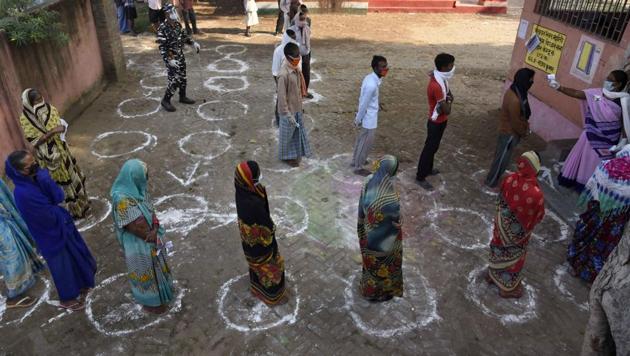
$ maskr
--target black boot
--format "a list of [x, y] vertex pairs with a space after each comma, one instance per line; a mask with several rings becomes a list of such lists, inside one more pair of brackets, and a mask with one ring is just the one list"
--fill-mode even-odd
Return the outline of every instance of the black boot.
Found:
[[161, 102], [161, 106], [168, 112], [175, 112], [176, 110], [176, 108], [171, 104], [170, 97], [166, 95], [165, 95]]
[[179, 101], [180, 103], [187, 104], [195, 104], [195, 100], [191, 99], [186, 96], [186, 88], [182, 87], [181, 87], [179, 91], [179, 96], [180, 94]]

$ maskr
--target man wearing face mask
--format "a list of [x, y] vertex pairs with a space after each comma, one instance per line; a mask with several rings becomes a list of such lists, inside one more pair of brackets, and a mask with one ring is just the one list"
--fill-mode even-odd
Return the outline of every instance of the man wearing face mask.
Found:
[[610, 73], [603, 84], [603, 88], [597, 88], [582, 90], [571, 89], [560, 85], [554, 78], [550, 78], [549, 83], [550, 87], [570, 97], [581, 100], [582, 111], [584, 118], [584, 130], [565, 161], [560, 175], [558, 179], [560, 185], [581, 191], [597, 167], [602, 161], [614, 158], [614, 151], [625, 142], [623, 136], [630, 137], [630, 96], [625, 90], [628, 80], [627, 74], [619, 69]]
[[527, 68], [521, 68], [515, 74], [513, 83], [510, 88], [504, 95], [498, 127], [499, 134], [497, 147], [495, 153], [495, 157], [485, 181], [485, 185], [491, 188], [496, 187], [511, 160], [512, 154], [519, 141], [527, 135], [529, 131], [529, 125], [528, 121], [531, 114], [531, 110], [528, 100], [528, 91], [533, 84], [535, 72]]
[[310, 42], [311, 32], [306, 20], [307, 16], [303, 13], [299, 13], [297, 23], [291, 28], [296, 34], [296, 39], [298, 43], [300, 53], [302, 60], [302, 71], [305, 81], [307, 94], [306, 98], [311, 99], [313, 98], [312, 94], [308, 94], [308, 90], [310, 82], [310, 72], [311, 50], [311, 40]]
[[187, 84], [186, 73], [186, 60], [183, 51], [184, 44], [192, 45], [198, 54], [200, 50], [200, 46], [197, 42], [193, 41], [183, 29], [179, 21], [179, 17], [175, 6], [169, 4], [164, 7], [164, 11], [167, 15], [167, 19], [159, 25], [157, 36], [157, 42], [159, 45], [159, 49], [168, 71], [168, 83], [165, 94], [161, 103], [162, 107], [169, 112], [177, 111], [170, 101], [176, 90], [179, 90], [179, 102], [185, 104], [193, 104], [196, 102], [186, 96], [186, 88]]
[[298, 167], [302, 156], [311, 156], [310, 146], [303, 122], [303, 110], [302, 101], [306, 94], [306, 87], [304, 78], [299, 68], [300, 54], [298, 46], [293, 43], [287, 43], [284, 48], [285, 59], [278, 75], [277, 84], [277, 94], [278, 98], [277, 109], [280, 117], [279, 128], [279, 159], [294, 167]]
[[365, 77], [362, 83], [358, 110], [354, 122], [356, 127], [361, 127], [361, 130], [357, 138], [354, 150], [352, 166], [355, 168], [355, 174], [365, 176], [371, 174], [370, 170], [362, 169], [364, 165], [374, 142], [376, 128], [377, 128], [379, 105], [379, 88], [382, 82], [382, 78], [386, 76], [388, 72], [388, 66], [386, 58], [377, 55], [373, 57], [371, 65], [373, 72]]
[[427, 91], [429, 107], [429, 119], [427, 125], [427, 136], [424, 147], [419, 160], [416, 177], [417, 183], [426, 190], [433, 190], [433, 186], [426, 179], [427, 176], [440, 174], [438, 170], [434, 168], [434, 157], [437, 152], [447, 124], [448, 115], [451, 113], [451, 106], [454, 98], [450, 89], [448, 81], [453, 77], [455, 70], [455, 57], [449, 54], [442, 53], [435, 57], [435, 69], [432, 74], [428, 86]]

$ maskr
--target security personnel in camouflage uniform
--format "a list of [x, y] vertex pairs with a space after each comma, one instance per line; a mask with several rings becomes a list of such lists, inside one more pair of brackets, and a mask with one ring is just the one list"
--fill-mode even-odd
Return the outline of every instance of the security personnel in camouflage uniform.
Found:
[[192, 45], [198, 54], [200, 50], [200, 45], [191, 39], [185, 31], [183, 31], [176, 8], [172, 4], [168, 4], [163, 9], [166, 15], [166, 20], [161, 23], [157, 32], [157, 42], [159, 45], [159, 49], [168, 71], [168, 83], [164, 97], [161, 103], [162, 107], [167, 111], [172, 112], [176, 110], [170, 101], [176, 90], [179, 90], [179, 102], [186, 104], [193, 104], [196, 102], [186, 96], [186, 87], [187, 83], [186, 74], [186, 62], [183, 49], [184, 44]]

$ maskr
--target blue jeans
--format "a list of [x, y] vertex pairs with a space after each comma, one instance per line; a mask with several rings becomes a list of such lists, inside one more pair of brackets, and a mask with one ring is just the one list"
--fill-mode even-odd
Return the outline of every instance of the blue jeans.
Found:
[[130, 30], [126, 16], [124, 4], [120, 6], [117, 6], [117, 14], [119, 31], [122, 33], [126, 33], [130, 32]]

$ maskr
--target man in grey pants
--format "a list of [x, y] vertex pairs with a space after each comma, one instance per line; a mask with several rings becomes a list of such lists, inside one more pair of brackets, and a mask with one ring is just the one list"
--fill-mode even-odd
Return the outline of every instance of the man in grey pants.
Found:
[[365, 77], [362, 84], [358, 110], [355, 120], [355, 127], [362, 127], [355, 145], [352, 165], [355, 170], [355, 174], [366, 176], [372, 173], [364, 168], [369, 153], [373, 145], [378, 118], [379, 104], [379, 88], [383, 77], [387, 75], [388, 69], [386, 58], [381, 56], [374, 56], [372, 60], [372, 66], [373, 72]]

